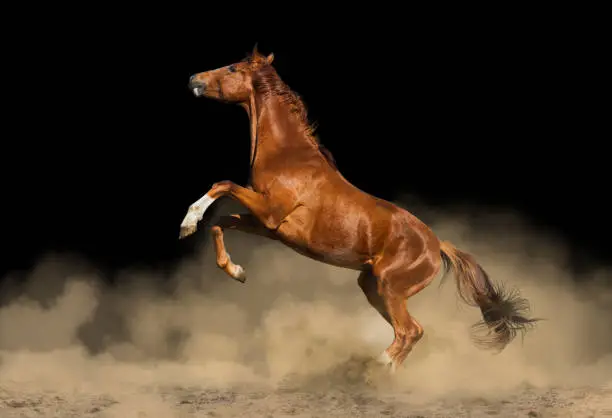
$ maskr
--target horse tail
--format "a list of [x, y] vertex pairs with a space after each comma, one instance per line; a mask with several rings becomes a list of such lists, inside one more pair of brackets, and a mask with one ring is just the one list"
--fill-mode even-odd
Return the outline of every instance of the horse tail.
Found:
[[477, 263], [472, 255], [457, 249], [454, 245], [447, 241], [442, 241], [440, 249], [445, 275], [452, 268], [456, 281], [458, 294], [465, 303], [474, 307], [479, 307], [482, 313], [483, 319], [472, 326], [472, 338], [477, 345], [483, 348], [490, 348], [502, 351], [515, 337], [519, 333], [523, 336], [534, 324], [539, 319], [530, 319], [526, 317], [530, 309], [528, 301], [520, 296], [519, 292], [515, 289], [508, 291], [501, 285], [492, 283], [484, 269]]

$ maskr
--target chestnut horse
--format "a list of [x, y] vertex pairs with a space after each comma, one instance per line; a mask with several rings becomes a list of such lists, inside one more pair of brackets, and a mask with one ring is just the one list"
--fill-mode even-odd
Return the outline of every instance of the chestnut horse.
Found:
[[255, 48], [252, 54], [241, 62], [191, 76], [189, 85], [194, 95], [240, 105], [247, 111], [251, 126], [250, 185], [245, 188], [230, 181], [217, 182], [205, 195], [191, 205], [181, 225], [180, 239], [194, 233], [207, 208], [220, 197], [231, 197], [247, 208], [250, 213], [225, 216], [212, 228], [217, 265], [233, 278], [244, 283], [246, 270], [231, 260], [224, 243], [223, 230], [228, 228], [260, 235], [280, 241], [299, 253], [324, 263], [360, 271], [358, 282], [368, 301], [394, 329], [394, 340], [377, 360], [394, 370], [402, 363], [415, 344], [423, 335], [423, 328], [406, 309], [406, 301], [431, 283], [443, 266], [445, 272], [452, 269], [456, 278], [458, 293], [467, 304], [480, 308], [484, 319], [473, 328], [486, 331], [475, 337], [477, 342], [486, 347], [502, 349], [519, 333], [524, 333], [535, 320], [524, 317], [530, 305], [515, 292], [505, 292], [502, 287], [494, 285], [473, 256], [458, 249], [449, 242], [439, 240], [426, 225], [406, 210], [356, 188], [339, 173], [330, 154], [315, 138], [302, 101], [281, 79], [272, 65], [273, 55], [263, 56]]

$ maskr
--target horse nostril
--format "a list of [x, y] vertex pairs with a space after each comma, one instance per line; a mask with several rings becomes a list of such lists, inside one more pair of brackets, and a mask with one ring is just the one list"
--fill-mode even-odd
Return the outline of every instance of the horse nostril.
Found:
[[189, 86], [192, 88], [198, 88], [202, 90], [204, 90], [206, 87], [206, 83], [203, 81], [198, 80], [196, 79], [196, 75], [191, 75], [189, 81]]

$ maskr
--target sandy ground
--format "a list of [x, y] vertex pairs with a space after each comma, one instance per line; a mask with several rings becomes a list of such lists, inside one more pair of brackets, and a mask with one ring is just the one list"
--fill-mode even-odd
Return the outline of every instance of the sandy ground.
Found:
[[105, 288], [93, 268], [81, 260], [51, 255], [40, 262], [23, 289], [11, 284], [10, 276], [0, 292], [0, 417], [454, 417], [612, 417], [612, 291], [601, 284], [611, 273], [595, 269], [581, 286], [574, 285], [563, 267], [568, 255], [557, 239], [535, 234], [510, 215], [493, 215], [470, 227], [467, 218], [435, 215], [429, 221], [438, 235], [475, 254], [492, 278], [520, 288], [532, 304], [533, 315], [548, 319], [498, 355], [476, 348], [469, 339], [469, 326], [478, 320], [479, 312], [458, 302], [452, 277], [441, 288], [438, 281], [408, 302], [408, 309], [423, 325], [426, 333], [400, 371], [390, 379], [365, 360], [380, 353], [392, 341], [392, 330], [367, 303], [356, 283], [357, 273], [317, 263], [273, 242], [231, 231], [225, 235], [232, 258], [246, 268], [249, 280], [242, 286], [216, 268], [210, 242], [159, 285], [159, 273], [141, 270], [124, 272], [120, 288]]

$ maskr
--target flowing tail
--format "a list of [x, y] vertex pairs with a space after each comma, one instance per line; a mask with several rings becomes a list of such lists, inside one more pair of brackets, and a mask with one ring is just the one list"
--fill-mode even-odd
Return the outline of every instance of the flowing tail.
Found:
[[458, 249], [448, 241], [442, 241], [440, 250], [445, 274], [452, 269], [455, 277], [459, 296], [468, 305], [481, 308], [483, 320], [472, 326], [472, 338], [477, 345], [483, 348], [490, 348], [502, 351], [520, 332], [521, 336], [532, 327], [538, 319], [530, 319], [526, 317], [530, 310], [529, 303], [526, 299], [522, 298], [517, 290], [507, 290], [501, 285], [493, 284], [484, 270], [475, 260], [473, 256]]

